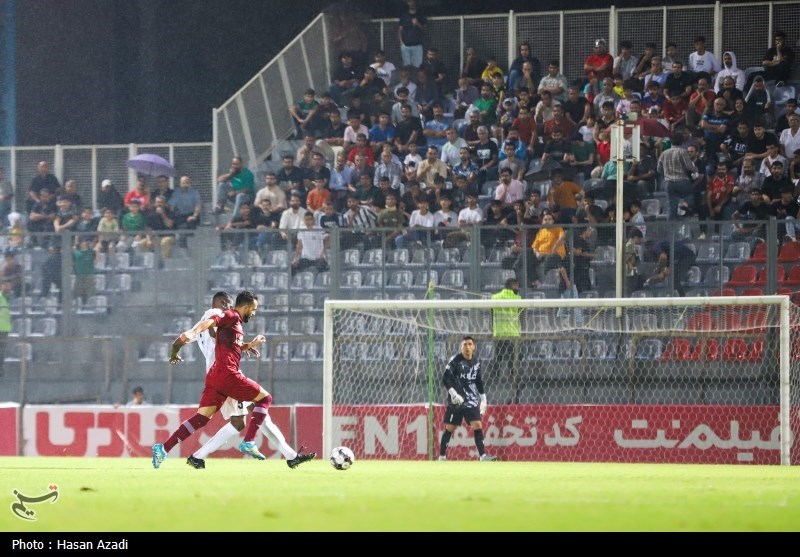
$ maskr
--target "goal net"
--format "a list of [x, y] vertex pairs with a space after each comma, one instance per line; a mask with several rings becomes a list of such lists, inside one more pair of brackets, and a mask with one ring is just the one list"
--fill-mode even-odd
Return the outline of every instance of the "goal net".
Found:
[[[797, 381], [800, 335], [798, 310], [785, 295], [756, 297], [504, 300], [460, 300], [326, 301], [324, 335], [323, 445], [326, 453], [339, 444], [353, 448], [357, 458], [396, 459], [428, 459], [437, 456], [447, 398], [442, 378], [447, 359], [458, 353], [463, 335], [474, 336], [489, 405], [482, 421], [487, 452], [505, 460], [558, 461], [796, 464], [800, 455], [791, 442], [800, 422]], [[466, 423], [456, 429], [449, 444], [448, 459], [473, 459], [477, 456], [471, 431]], [[494, 320], [510, 318], [515, 326], [495, 326]]]

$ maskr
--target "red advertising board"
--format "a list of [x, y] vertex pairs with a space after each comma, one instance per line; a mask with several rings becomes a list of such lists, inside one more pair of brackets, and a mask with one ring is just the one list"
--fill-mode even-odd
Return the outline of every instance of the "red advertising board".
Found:
[[20, 405], [16, 403], [0, 403], [0, 456], [16, 456], [18, 453], [19, 441], [18, 437], [19, 433], [19, 419]]
[[[28, 456], [79, 456], [132, 457], [150, 456], [152, 444], [156, 442], [164, 442], [181, 423], [196, 413], [196, 406], [151, 406], [139, 408], [117, 408], [99, 405], [26, 405], [22, 410], [23, 430], [23, 443], [22, 454]], [[187, 457], [211, 438], [225, 423], [218, 412], [213, 419], [199, 432], [173, 450], [172, 456]], [[269, 413], [273, 421], [290, 440], [291, 430], [291, 406], [272, 406]], [[214, 458], [227, 457], [242, 458], [242, 453], [236, 448], [244, 434], [240, 434], [215, 453]], [[261, 452], [268, 457], [281, 458], [279, 454], [260, 433], [257, 439]]]
[[[483, 419], [486, 451], [505, 460], [536, 461], [561, 461], [779, 464], [780, 459], [778, 407], [767, 406], [595, 405], [494, 405]], [[424, 405], [392, 406], [354, 406], [340, 405], [335, 408], [333, 424], [333, 445], [347, 445], [360, 458], [425, 459], [428, 453], [427, 409]], [[321, 444], [322, 415], [320, 407], [296, 407], [297, 439], [316, 439]], [[452, 435], [448, 451], [448, 459], [473, 459], [477, 457], [472, 431], [463, 423]], [[441, 437], [444, 407], [436, 406], [434, 419], [436, 447]]]
[[[590, 405], [494, 405], [483, 418], [486, 451], [504, 460], [535, 461], [560, 461], [777, 464], [781, 461], [777, 406]], [[194, 414], [194, 406], [155, 406], [136, 409], [84, 405], [52, 406], [27, 405], [21, 410], [23, 456], [150, 456], [153, 442], [163, 442], [180, 424]], [[359, 458], [388, 459], [425, 459], [428, 455], [428, 411], [425, 405], [338, 405], [332, 422], [333, 444], [350, 446]], [[269, 414], [291, 444], [319, 453], [322, 448], [322, 407], [318, 405], [272, 406]], [[18, 406], [0, 407], [0, 452], [15, 455]], [[449, 444], [448, 458], [454, 460], [473, 459], [477, 457], [473, 434], [464, 423], [456, 429]], [[208, 440], [224, 423], [218, 414], [206, 427], [173, 450], [172, 457], [186, 457]], [[241, 434], [214, 456], [241, 458], [237, 447]], [[436, 406], [434, 414], [435, 446], [441, 437], [444, 407]], [[260, 450], [269, 457], [280, 458], [280, 453], [259, 435]], [[798, 451], [793, 451], [792, 464], [799, 463]]]

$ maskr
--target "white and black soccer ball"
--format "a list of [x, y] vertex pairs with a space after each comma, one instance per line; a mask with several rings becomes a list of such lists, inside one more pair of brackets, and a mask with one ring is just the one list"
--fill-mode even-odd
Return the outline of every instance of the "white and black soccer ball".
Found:
[[336, 447], [331, 451], [330, 460], [331, 465], [337, 470], [347, 470], [353, 465], [355, 458], [352, 450], [347, 447], [341, 446], [340, 447]]

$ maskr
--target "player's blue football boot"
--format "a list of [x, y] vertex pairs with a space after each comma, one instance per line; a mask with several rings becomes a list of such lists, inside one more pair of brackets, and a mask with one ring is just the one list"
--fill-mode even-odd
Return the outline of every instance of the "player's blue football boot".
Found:
[[259, 460], [265, 460], [266, 458], [258, 449], [254, 441], [246, 442], [248, 441], [242, 441], [238, 447], [240, 451], [251, 456], [252, 457]]
[[154, 444], [152, 448], [152, 463], [154, 468], [159, 469], [160, 465], [164, 460], [168, 456], [164, 448], [163, 444]]

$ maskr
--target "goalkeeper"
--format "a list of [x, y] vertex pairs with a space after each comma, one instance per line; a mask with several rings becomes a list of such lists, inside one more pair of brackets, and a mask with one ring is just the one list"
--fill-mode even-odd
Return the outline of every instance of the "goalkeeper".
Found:
[[468, 423], [473, 432], [476, 447], [481, 461], [494, 461], [498, 458], [485, 453], [481, 416], [487, 411], [487, 401], [481, 376], [481, 366], [480, 361], [475, 354], [476, 344], [472, 336], [464, 336], [461, 345], [461, 351], [450, 359], [446, 365], [443, 380], [444, 385], [448, 393], [448, 405], [445, 412], [445, 430], [441, 438], [439, 460], [446, 460], [446, 451], [453, 432], [465, 419]]

